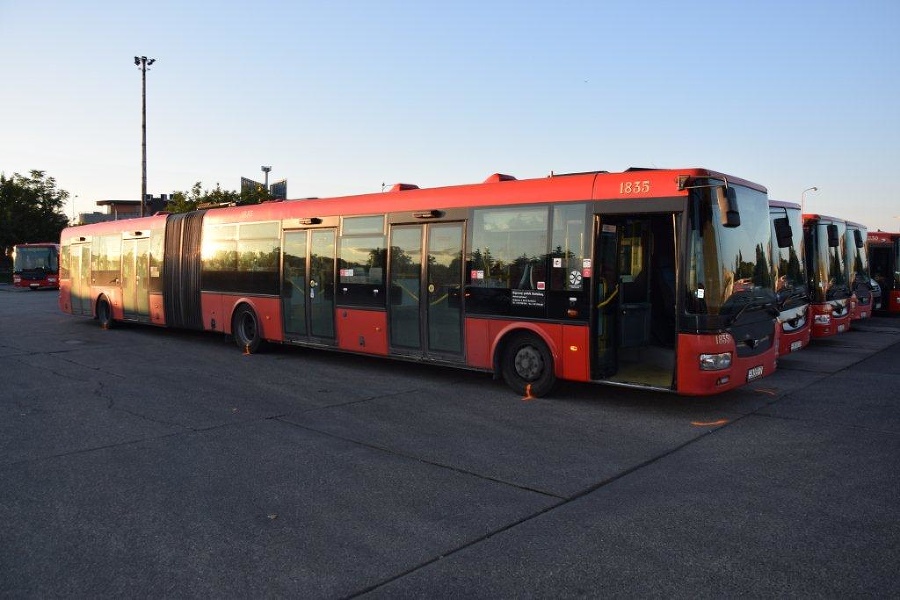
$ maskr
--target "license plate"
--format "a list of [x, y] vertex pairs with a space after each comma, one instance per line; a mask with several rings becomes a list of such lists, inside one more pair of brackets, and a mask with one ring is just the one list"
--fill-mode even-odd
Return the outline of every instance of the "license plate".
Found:
[[801, 349], [802, 347], [802, 341], [797, 340], [791, 343], [790, 347], [790, 351], [793, 352]]
[[862, 312], [860, 316], [862, 318], [867, 318], [868, 315], [867, 312]]
[[839, 325], [837, 331], [840, 332], [844, 332], [845, 330], [845, 325]]
[[757, 366], [748, 370], [747, 377], [748, 382], [758, 378], [763, 375], [763, 366]]

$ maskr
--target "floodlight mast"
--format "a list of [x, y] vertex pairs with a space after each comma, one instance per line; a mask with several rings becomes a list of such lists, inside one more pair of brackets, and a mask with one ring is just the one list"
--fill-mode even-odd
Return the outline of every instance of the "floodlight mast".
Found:
[[145, 214], [145, 208], [147, 192], [147, 168], [146, 131], [146, 71], [157, 59], [144, 56], [134, 56], [134, 64], [139, 67], [142, 73], [142, 183], [140, 201], [140, 215], [142, 218]]

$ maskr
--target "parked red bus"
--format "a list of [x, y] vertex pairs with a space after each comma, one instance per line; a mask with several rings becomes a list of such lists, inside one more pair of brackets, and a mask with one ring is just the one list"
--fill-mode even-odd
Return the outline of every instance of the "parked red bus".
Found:
[[267, 341], [435, 363], [494, 373], [521, 394], [547, 395], [557, 379], [673, 391], [685, 395], [709, 395], [737, 387], [775, 371], [777, 347], [775, 296], [771, 278], [767, 190], [762, 186], [704, 169], [678, 170], [634, 169], [619, 173], [593, 172], [524, 180], [497, 174], [478, 184], [426, 189], [398, 183], [389, 192], [337, 198], [272, 202], [85, 225], [64, 230], [60, 308], [67, 313], [96, 317], [104, 327], [120, 320], [227, 333], [248, 353]]
[[870, 317], [873, 309], [873, 292], [870, 282], [868, 256], [866, 244], [867, 232], [866, 226], [858, 223], [847, 221], [844, 241], [847, 260], [845, 265], [846, 269], [846, 277], [851, 289], [851, 321]]
[[769, 200], [769, 209], [772, 231], [773, 276], [778, 303], [780, 335], [779, 354], [782, 355], [797, 351], [808, 345], [811, 333], [810, 320], [810, 305], [801, 214], [801, 206], [795, 203]]
[[844, 240], [846, 233], [846, 224], [843, 219], [815, 214], [804, 214], [804, 234], [807, 270], [810, 284], [812, 323], [811, 337], [815, 338], [828, 337], [846, 331], [850, 328], [850, 302], [851, 290], [847, 278], [845, 265], [847, 261]]
[[56, 243], [31, 243], [29, 244], [18, 244], [13, 247], [13, 286], [34, 289], [59, 289], [59, 260], [60, 246]]
[[870, 275], [880, 287], [881, 293], [880, 300], [881, 306], [875, 308], [890, 314], [900, 314], [900, 233], [879, 232], [868, 232], [867, 243], [870, 261]]

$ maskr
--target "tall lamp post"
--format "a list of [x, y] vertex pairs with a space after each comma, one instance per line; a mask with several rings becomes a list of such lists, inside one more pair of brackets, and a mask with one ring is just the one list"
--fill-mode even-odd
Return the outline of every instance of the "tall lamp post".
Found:
[[147, 175], [146, 126], [146, 70], [157, 60], [153, 58], [148, 59], [146, 56], [134, 56], [134, 64], [139, 67], [142, 73], [142, 184], [140, 200], [140, 216], [143, 217], [145, 213], [145, 206], [147, 190]]
[[812, 192], [818, 191], [818, 187], [812, 187], [805, 189], [801, 194], [801, 214], [805, 214], [805, 196], [807, 192], [814, 191]]

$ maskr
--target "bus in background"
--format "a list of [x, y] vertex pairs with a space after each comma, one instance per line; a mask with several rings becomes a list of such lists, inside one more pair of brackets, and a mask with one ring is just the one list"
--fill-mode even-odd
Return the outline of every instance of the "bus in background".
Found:
[[337, 198], [270, 202], [85, 225], [64, 229], [60, 307], [65, 312], [97, 318], [104, 328], [122, 320], [226, 333], [247, 353], [255, 352], [264, 341], [434, 363], [491, 373], [525, 396], [545, 396], [559, 379], [674, 392], [686, 395], [710, 395], [741, 386], [775, 371], [777, 352], [775, 294], [772, 282], [767, 190], [762, 186], [704, 169], [633, 169], [620, 173], [588, 172], [525, 180], [495, 173], [482, 183], [429, 189], [397, 183], [388, 192]]
[[878, 231], [868, 233], [867, 241], [870, 263], [870, 275], [880, 287], [880, 307], [876, 305], [875, 310], [892, 314], [900, 314], [900, 233], [891, 233]]
[[59, 243], [29, 243], [27, 244], [18, 244], [13, 247], [13, 286], [24, 287], [34, 290], [41, 289], [59, 289]]
[[846, 275], [851, 291], [851, 321], [870, 317], [873, 309], [873, 291], [870, 281], [868, 258], [866, 246], [867, 230], [866, 226], [858, 223], [847, 221], [844, 240], [846, 256]]
[[780, 333], [779, 354], [782, 355], [797, 351], [808, 345], [811, 333], [810, 322], [810, 302], [805, 257], [801, 206], [795, 203], [769, 200], [769, 211], [772, 227], [773, 278], [775, 282]]
[[807, 269], [810, 291], [812, 323], [811, 337], [815, 338], [828, 337], [848, 330], [850, 326], [850, 300], [851, 292], [846, 273], [846, 251], [844, 240], [846, 233], [846, 225], [843, 219], [815, 214], [804, 214], [804, 237]]

